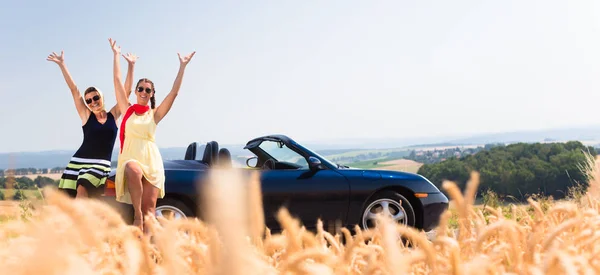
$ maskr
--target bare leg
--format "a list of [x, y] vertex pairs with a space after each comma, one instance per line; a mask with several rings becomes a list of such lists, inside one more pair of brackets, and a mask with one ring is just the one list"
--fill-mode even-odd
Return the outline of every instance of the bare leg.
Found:
[[134, 210], [134, 226], [138, 226], [142, 231], [143, 229], [142, 200], [142, 170], [136, 162], [127, 162], [125, 169], [125, 176], [127, 179], [127, 187], [130, 194], [132, 203]]
[[[144, 177], [142, 181], [143, 183], [142, 206], [142, 211], [144, 215], [151, 215], [153, 218], [155, 215], [156, 204], [159, 192], [159, 189], [153, 185], [148, 182]], [[144, 232], [147, 234], [150, 232]]]
[[84, 186], [80, 185], [78, 185], [77, 188], [77, 192], [76, 199], [87, 198], [89, 197], [88, 193]]

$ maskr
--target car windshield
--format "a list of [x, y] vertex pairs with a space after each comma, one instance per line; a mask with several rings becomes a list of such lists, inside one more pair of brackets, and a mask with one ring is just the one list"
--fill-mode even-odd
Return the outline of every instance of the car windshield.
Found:
[[344, 167], [339, 167], [339, 165], [333, 162], [321, 155], [317, 153], [316, 152], [309, 149], [301, 146], [302, 145], [296, 145], [299, 146], [310, 153], [311, 154], [317, 157], [322, 159], [325, 162], [334, 167], [342, 168]]
[[286, 162], [295, 164], [299, 165], [303, 168], [307, 168], [308, 164], [305, 158], [289, 148], [285, 144], [281, 143], [282, 146], [280, 148], [280, 143], [272, 141], [263, 141], [259, 147], [279, 162]]

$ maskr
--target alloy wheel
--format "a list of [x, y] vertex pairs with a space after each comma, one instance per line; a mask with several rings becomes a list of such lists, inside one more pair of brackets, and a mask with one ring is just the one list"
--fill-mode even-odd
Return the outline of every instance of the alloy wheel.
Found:
[[407, 215], [406, 210], [402, 207], [400, 203], [390, 199], [384, 198], [373, 201], [367, 206], [363, 214], [362, 224], [364, 229], [376, 227], [376, 220], [377, 214], [381, 214], [385, 215], [389, 217], [394, 221], [400, 224], [407, 225], [408, 223]]

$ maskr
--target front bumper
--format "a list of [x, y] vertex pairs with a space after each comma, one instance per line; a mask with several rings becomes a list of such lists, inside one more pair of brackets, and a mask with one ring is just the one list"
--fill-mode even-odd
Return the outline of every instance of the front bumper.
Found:
[[449, 203], [448, 198], [444, 194], [440, 192], [441, 193], [429, 193], [427, 197], [420, 199], [423, 209], [423, 230], [427, 232], [435, 228], [439, 225], [441, 213], [442, 214], [448, 209]]

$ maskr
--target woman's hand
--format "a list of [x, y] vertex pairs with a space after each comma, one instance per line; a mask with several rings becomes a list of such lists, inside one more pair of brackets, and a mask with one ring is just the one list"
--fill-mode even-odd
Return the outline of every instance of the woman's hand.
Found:
[[172, 89], [167, 95], [163, 101], [157, 108], [154, 114], [154, 120], [157, 125], [163, 118], [164, 118], [171, 108], [175, 99], [179, 92], [181, 85], [185, 69], [187, 65], [195, 54], [195, 51], [190, 54], [184, 57], [183, 57], [178, 53], [179, 58], [180, 62], [180, 67]]
[[184, 67], [185, 66], [190, 62], [192, 58], [195, 54], [195, 51], [190, 54], [182, 58], [180, 54], [178, 52], [178, 56], [180, 61], [180, 66]]
[[121, 51], [121, 47], [116, 45], [116, 41], [111, 38], [109, 38], [109, 42], [111, 46], [112, 50], [114, 54], [115, 55], [119, 55]]
[[120, 46], [116, 46], [116, 41], [111, 38], [108, 39], [114, 54], [113, 57], [113, 81], [115, 89], [115, 93], [117, 101], [117, 105], [120, 114], [124, 114], [126, 111], [129, 105], [128, 95], [125, 91], [125, 87], [121, 81], [121, 74], [119, 62], [120, 58]]
[[137, 60], [139, 57], [134, 54], [128, 53], [126, 55], [122, 55], [127, 62], [132, 65], [134, 65]]
[[64, 78], [71, 92], [75, 105], [77, 111], [82, 121], [82, 126], [86, 123], [89, 116], [90, 111], [86, 106], [84, 102], [83, 98], [78, 89], [75, 83], [64, 62], [64, 51], [61, 50], [61, 54], [59, 55], [54, 52], [47, 57], [47, 61], [53, 62], [59, 65]]
[[61, 52], [60, 56], [54, 52], [48, 56], [46, 60], [54, 62], [59, 65], [63, 65], [64, 63], [64, 51], [61, 51]]

